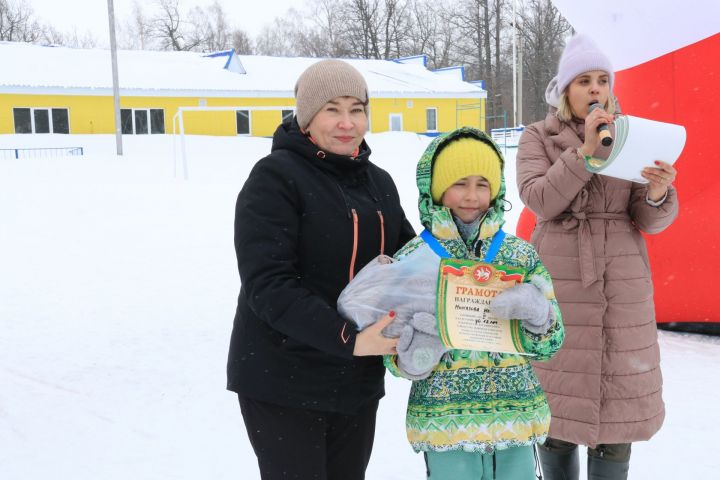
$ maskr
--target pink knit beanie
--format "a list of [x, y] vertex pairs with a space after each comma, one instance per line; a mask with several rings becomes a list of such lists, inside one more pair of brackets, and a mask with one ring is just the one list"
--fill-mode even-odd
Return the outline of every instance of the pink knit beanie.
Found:
[[545, 95], [546, 102], [551, 106], [558, 107], [560, 97], [570, 83], [579, 75], [588, 71], [599, 70], [607, 72], [609, 76], [610, 90], [612, 91], [614, 79], [614, 70], [609, 59], [587, 35], [577, 34], [569, 39], [559, 61], [558, 72], [548, 85]]

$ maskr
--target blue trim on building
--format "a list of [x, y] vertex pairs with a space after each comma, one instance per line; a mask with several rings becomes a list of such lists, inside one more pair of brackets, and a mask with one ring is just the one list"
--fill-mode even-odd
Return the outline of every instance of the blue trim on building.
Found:
[[223, 68], [227, 69], [231, 62], [232, 58], [235, 54], [234, 49], [224, 51], [211, 53], [211, 54], [204, 55], [204, 57], [213, 58], [215, 58], [223, 56], [227, 56], [228, 58]]
[[433, 70], [431, 71], [436, 72], [456, 70], [460, 69], [461, 73], [461, 78], [464, 82], [465, 75], [465, 71], [464, 66], [453, 66], [451, 67], [446, 67]]
[[420, 55], [407, 56], [391, 60], [397, 63], [404, 63], [403, 60], [411, 60], [419, 58], [423, 58], [423, 65], [426, 69], [427, 67], [428, 59], [427, 55], [423, 54], [418, 54]]

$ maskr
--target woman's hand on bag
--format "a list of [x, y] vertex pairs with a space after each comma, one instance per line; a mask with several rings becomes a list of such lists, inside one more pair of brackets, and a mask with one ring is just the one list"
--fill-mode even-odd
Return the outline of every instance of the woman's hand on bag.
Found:
[[614, 117], [606, 112], [601, 108], [596, 108], [585, 117], [585, 139], [583, 144], [580, 148], [583, 155], [592, 156], [600, 145], [601, 140], [597, 130], [601, 124], [610, 124], [614, 122]]
[[373, 324], [367, 327], [357, 334], [353, 354], [355, 356], [367, 356], [393, 354], [397, 353], [396, 347], [398, 342], [398, 338], [388, 338], [382, 335], [382, 330], [395, 319], [395, 312], [391, 310], [388, 314]]
[[660, 161], [655, 161], [656, 167], [645, 167], [641, 173], [644, 178], [650, 182], [648, 186], [648, 197], [650, 201], [657, 202], [659, 201], [666, 195], [668, 188], [676, 178], [677, 172], [673, 166], [667, 163]]

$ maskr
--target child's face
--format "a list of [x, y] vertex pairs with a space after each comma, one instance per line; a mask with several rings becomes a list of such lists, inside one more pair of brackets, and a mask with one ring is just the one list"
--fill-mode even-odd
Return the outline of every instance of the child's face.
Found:
[[490, 203], [491, 190], [489, 182], [483, 176], [468, 176], [458, 180], [445, 191], [441, 199], [443, 206], [448, 207], [454, 215], [461, 219], [465, 223], [471, 223], [482, 215], [488, 210]]

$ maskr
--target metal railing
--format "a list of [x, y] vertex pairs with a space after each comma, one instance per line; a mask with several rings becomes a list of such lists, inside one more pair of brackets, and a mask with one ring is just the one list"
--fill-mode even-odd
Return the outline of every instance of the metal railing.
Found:
[[503, 145], [507, 147], [517, 147], [519, 142], [520, 137], [524, 130], [524, 125], [523, 127], [505, 128], [491, 129], [491, 135], [492, 139], [499, 145]]
[[36, 158], [46, 158], [72, 156], [81, 156], [85, 153], [83, 147], [61, 147], [57, 148], [27, 148], [5, 149], [0, 149], [0, 159], [13, 159]]

